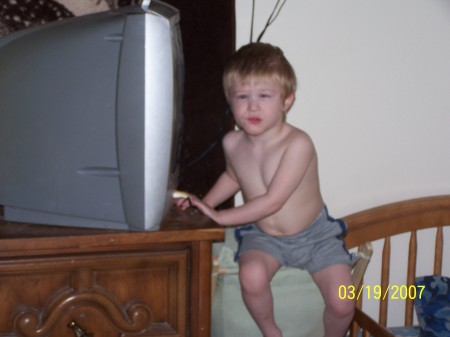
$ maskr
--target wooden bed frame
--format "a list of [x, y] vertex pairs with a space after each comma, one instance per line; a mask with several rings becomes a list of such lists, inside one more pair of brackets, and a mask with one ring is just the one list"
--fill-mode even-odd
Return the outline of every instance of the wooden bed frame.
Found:
[[[417, 230], [429, 228], [436, 228], [435, 245], [429, 245], [434, 251], [434, 274], [441, 274], [442, 270], [444, 240], [443, 227], [450, 226], [450, 195], [436, 196], [399, 202], [378, 207], [364, 211], [345, 217], [345, 221], [349, 224], [349, 231], [345, 240], [348, 248], [361, 247], [365, 242], [384, 241], [381, 255], [382, 259], [380, 276], [379, 280], [370, 280], [381, 286], [383, 292], [389, 284], [391, 245], [391, 238], [396, 235], [409, 232], [409, 246], [408, 257], [405, 263], [407, 267], [406, 286], [414, 284], [416, 273], [417, 250], [419, 245], [423, 250], [429, 247], [425, 244], [420, 245], [417, 238]], [[388, 300], [379, 300], [379, 319], [377, 323], [361, 309], [362, 303], [362, 296], [358, 302], [351, 328], [350, 336], [357, 336], [359, 332], [364, 337], [394, 337], [386, 328], [388, 313]], [[413, 326], [413, 299], [404, 299], [405, 309], [404, 326]]]

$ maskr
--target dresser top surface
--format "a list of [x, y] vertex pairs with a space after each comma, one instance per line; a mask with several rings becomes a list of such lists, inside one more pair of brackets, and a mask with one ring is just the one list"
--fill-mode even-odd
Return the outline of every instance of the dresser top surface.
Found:
[[0, 220], [0, 255], [14, 254], [20, 251], [29, 250], [46, 251], [58, 249], [69, 250], [89, 249], [101, 250], [111, 246], [135, 246], [153, 244], [182, 243], [196, 241], [219, 241], [224, 239], [224, 229], [195, 210], [181, 211], [175, 207], [172, 207], [162, 222], [159, 230], [153, 231], [130, 231], [54, 226], [19, 223]]

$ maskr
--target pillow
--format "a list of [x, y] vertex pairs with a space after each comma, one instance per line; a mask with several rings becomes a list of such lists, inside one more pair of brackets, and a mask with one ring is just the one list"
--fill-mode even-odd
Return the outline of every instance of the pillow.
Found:
[[416, 296], [414, 302], [420, 327], [420, 337], [446, 337], [450, 336], [450, 278], [442, 276], [435, 275], [433, 276], [425, 276], [416, 278], [415, 282], [416, 290]]

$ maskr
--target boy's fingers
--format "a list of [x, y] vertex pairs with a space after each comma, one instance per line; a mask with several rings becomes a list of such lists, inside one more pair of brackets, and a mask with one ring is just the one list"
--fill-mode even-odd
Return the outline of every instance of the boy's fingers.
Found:
[[174, 191], [172, 195], [172, 196], [175, 200], [176, 205], [179, 207], [184, 210], [192, 206], [191, 197], [192, 197], [189, 193], [181, 191]]
[[181, 204], [184, 210], [185, 209], [186, 209], [192, 206], [192, 203], [190, 197], [189, 197], [182, 199], [182, 203]]

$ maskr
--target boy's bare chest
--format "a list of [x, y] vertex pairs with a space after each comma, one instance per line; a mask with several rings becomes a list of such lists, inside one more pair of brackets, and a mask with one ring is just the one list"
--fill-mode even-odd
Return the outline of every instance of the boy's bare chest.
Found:
[[238, 151], [230, 162], [231, 165], [244, 193], [255, 194], [265, 193], [277, 171], [282, 157], [283, 151], [281, 150], [273, 150], [271, 151]]

